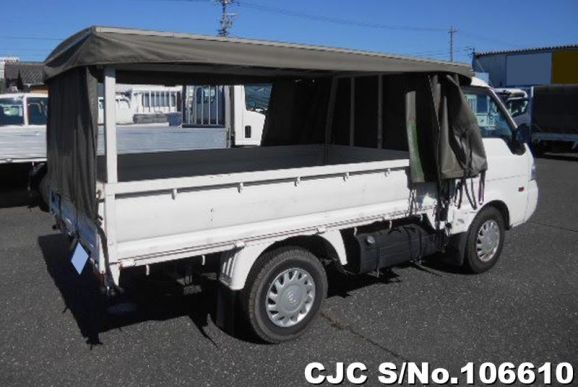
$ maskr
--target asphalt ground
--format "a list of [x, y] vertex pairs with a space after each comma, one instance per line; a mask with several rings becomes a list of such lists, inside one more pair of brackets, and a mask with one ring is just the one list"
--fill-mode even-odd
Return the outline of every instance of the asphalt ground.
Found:
[[540, 198], [537, 212], [529, 222], [509, 232], [501, 259], [491, 271], [482, 275], [467, 275], [443, 266], [412, 266], [394, 269], [392, 273], [378, 278], [369, 275], [350, 280], [334, 278], [320, 317], [303, 338], [281, 345], [267, 345], [256, 342], [241, 331], [234, 336], [222, 331], [214, 323], [215, 290], [210, 286], [201, 293], [183, 296], [149, 282], [126, 296], [135, 308], [124, 313], [112, 313], [89, 270], [78, 276], [70, 263], [67, 240], [51, 229], [51, 217], [36, 208], [29, 208], [17, 182], [2, 182], [0, 196], [0, 314], [0, 385], [219, 385], [305, 385], [304, 368], [309, 362], [318, 361], [330, 367], [336, 362], [364, 362], [369, 368], [369, 385], [377, 385], [378, 364], [389, 361], [399, 364], [404, 361], [429, 362], [431, 367], [445, 367], [457, 376], [466, 362], [523, 363], [570, 362], [578, 372], [578, 155], [537, 159]]

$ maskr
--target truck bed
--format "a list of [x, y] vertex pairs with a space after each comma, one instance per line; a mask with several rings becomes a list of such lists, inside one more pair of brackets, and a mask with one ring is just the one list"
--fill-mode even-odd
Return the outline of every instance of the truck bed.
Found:
[[[346, 164], [393, 160], [404, 160], [409, 158], [408, 152], [391, 150], [332, 145], [327, 147], [323, 145], [301, 145], [297, 146], [282, 146], [224, 149], [196, 150], [131, 154], [123, 154], [118, 156], [118, 177], [120, 182], [186, 177], [265, 171]], [[98, 175], [100, 180], [104, 182], [105, 160], [104, 156], [98, 156]]]
[[[284, 238], [318, 230], [338, 229], [406, 216], [411, 212], [422, 213], [434, 206], [434, 198], [417, 194], [412, 203], [408, 181], [408, 153], [392, 150], [330, 145], [300, 145], [294, 146], [242, 148], [233, 149], [121, 155], [118, 160], [119, 183], [113, 184], [99, 183], [99, 187], [108, 195], [114, 195], [116, 255], [127, 266], [146, 264], [233, 249], [240, 243], [259, 243], [260, 239], [274, 237]], [[101, 176], [105, 160], [99, 157]], [[101, 201], [101, 215], [105, 210], [104, 201]]]

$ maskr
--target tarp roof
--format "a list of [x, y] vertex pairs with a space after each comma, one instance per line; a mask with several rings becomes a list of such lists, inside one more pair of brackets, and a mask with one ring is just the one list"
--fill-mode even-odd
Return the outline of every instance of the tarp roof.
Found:
[[91, 27], [81, 31], [62, 42], [46, 59], [44, 71], [47, 80], [73, 68], [86, 66], [113, 65], [121, 71], [155, 71], [188, 73], [197, 72], [205, 73], [270, 77], [283, 76], [297, 76], [333, 73], [373, 73], [442, 72], [458, 74], [469, 77], [474, 75], [469, 65], [440, 61], [436, 61], [370, 52], [242, 39], [228, 38], [104, 27]]

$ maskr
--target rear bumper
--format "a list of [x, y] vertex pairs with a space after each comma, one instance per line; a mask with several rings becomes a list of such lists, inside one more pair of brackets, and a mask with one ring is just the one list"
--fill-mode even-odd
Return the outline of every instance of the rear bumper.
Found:
[[539, 192], [537, 182], [533, 180], [529, 182], [528, 187], [527, 205], [524, 220], [525, 221], [529, 220], [534, 213], [537, 207], [538, 201]]

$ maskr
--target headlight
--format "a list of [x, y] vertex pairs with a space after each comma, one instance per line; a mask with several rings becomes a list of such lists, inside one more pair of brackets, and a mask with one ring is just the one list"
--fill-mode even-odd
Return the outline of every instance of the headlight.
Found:
[[531, 180], [536, 180], [537, 178], [536, 166], [535, 161], [533, 161], [531, 169]]

